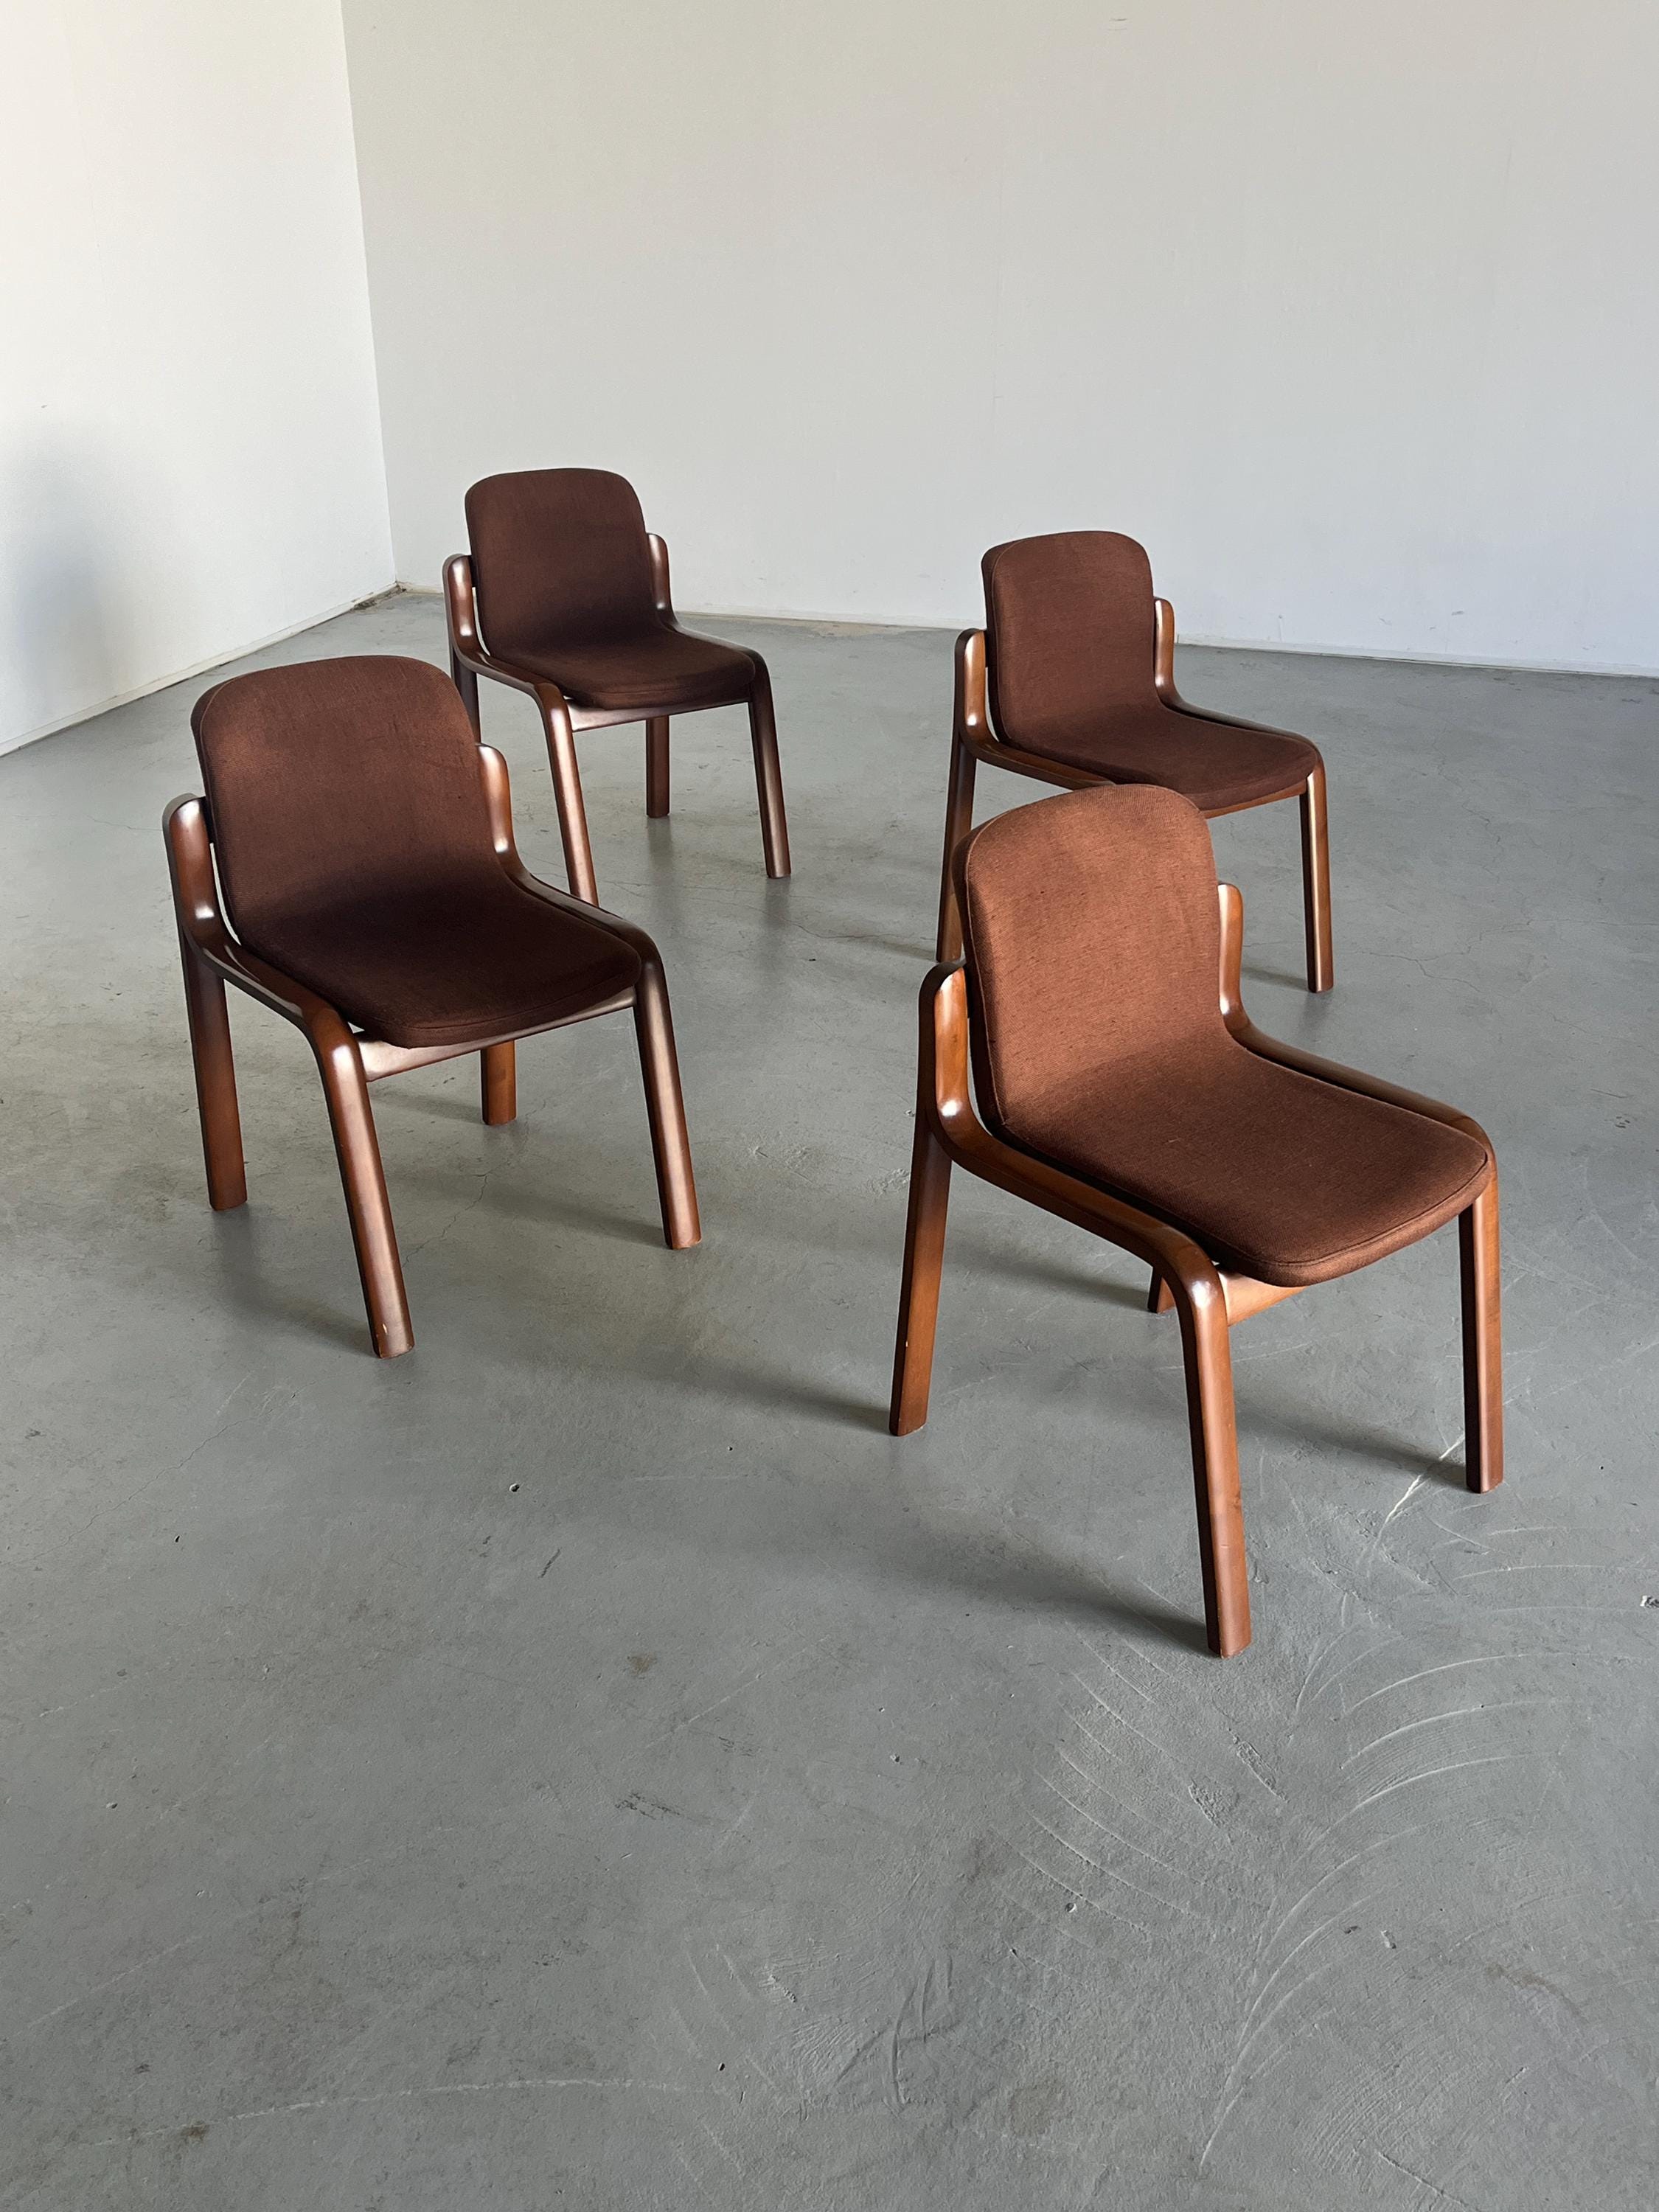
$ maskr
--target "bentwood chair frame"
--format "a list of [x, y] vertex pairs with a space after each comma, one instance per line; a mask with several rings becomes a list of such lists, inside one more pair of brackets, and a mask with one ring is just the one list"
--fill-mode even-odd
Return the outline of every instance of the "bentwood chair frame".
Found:
[[[552, 775], [569, 886], [576, 897], [596, 904], [597, 886], [575, 747], [578, 732], [646, 722], [646, 811], [650, 819], [665, 818], [670, 811], [670, 715], [746, 702], [749, 713], [766, 872], [774, 880], [791, 875], [791, 856], [769, 673], [763, 657], [747, 648], [732, 648], [752, 665], [752, 677], [734, 684], [728, 696], [672, 707], [660, 714], [643, 715], [635, 708], [600, 709], [574, 705], [555, 681], [490, 653], [482, 630], [471, 555], [459, 554], [447, 561], [444, 579], [452, 674], [482, 743], [478, 678], [495, 680], [532, 698], [542, 719]], [[647, 532], [653, 601], [658, 618], [669, 629], [681, 628], [672, 604], [668, 549], [661, 536]]]
[[[1183, 1349], [1208, 1648], [1225, 1658], [1248, 1647], [1251, 1632], [1229, 1332], [1248, 1316], [1298, 1292], [1224, 1271], [1184, 1231], [994, 1136], [977, 1117], [970, 1094], [970, 1021], [967, 974], [960, 961], [935, 965], [921, 987], [917, 1109], [889, 1429], [900, 1437], [921, 1428], [927, 1416], [951, 1169], [954, 1164], [1133, 1254], [1152, 1269], [1149, 1310], [1177, 1313]], [[1249, 1052], [1334, 1085], [1404, 1109], [1472, 1136], [1492, 1155], [1492, 1174], [1480, 1196], [1458, 1216], [1467, 1486], [1474, 1492], [1492, 1490], [1504, 1478], [1498, 1176], [1495, 1153], [1480, 1127], [1457, 1109], [1264, 1036], [1245, 1015], [1240, 992], [1243, 907], [1237, 887], [1220, 884], [1220, 1008], [1228, 1030]]]
[[482, 1117], [490, 1127], [509, 1124], [516, 1115], [516, 1039], [614, 1012], [632, 1011], [640, 1054], [665, 1240], [675, 1250], [696, 1245], [702, 1231], [665, 981], [657, 947], [644, 930], [541, 882], [523, 866], [514, 840], [507, 763], [493, 748], [481, 745], [478, 757], [491, 836], [501, 866], [520, 890], [625, 942], [641, 963], [637, 982], [580, 1010], [528, 1030], [429, 1047], [402, 1048], [361, 1031], [325, 998], [252, 952], [229, 933], [219, 897], [210, 805], [199, 794], [179, 796], [164, 811], [163, 826], [176, 911], [210, 1202], [216, 1212], [245, 1204], [247, 1188], [225, 984], [234, 984], [301, 1030], [317, 1059], [337, 1151], [374, 1350], [389, 1359], [409, 1351], [415, 1341], [368, 1086], [387, 1077], [474, 1052], [480, 1056]]
[[[988, 699], [987, 635], [981, 629], [961, 632], [956, 643], [953, 720], [936, 959], [951, 962], [961, 955], [962, 929], [952, 868], [953, 855], [972, 827], [976, 767], [980, 762], [1066, 789], [1096, 787], [1111, 779], [1017, 747], [1005, 741], [994, 727]], [[1299, 799], [1307, 983], [1311, 993], [1325, 993], [1334, 981], [1326, 772], [1322, 762], [1306, 776], [1274, 793], [1225, 807], [1203, 810], [1208, 819], [1295, 797]], [[1176, 618], [1170, 601], [1158, 597], [1155, 603], [1155, 689], [1165, 708], [1203, 722], [1255, 732], [1264, 726], [1190, 705], [1181, 697], [1175, 683]]]

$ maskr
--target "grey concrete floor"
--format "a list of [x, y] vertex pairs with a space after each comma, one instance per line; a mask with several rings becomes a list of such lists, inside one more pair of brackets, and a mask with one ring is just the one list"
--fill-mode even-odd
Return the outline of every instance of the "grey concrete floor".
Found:
[[[1331, 763], [1339, 988], [1322, 1004], [1302, 993], [1295, 810], [1218, 823], [1219, 857], [1247, 893], [1247, 994], [1261, 1025], [1465, 1104], [1493, 1131], [1504, 1167], [1510, 1480], [1488, 1499], [1463, 1491], [1453, 1234], [1249, 1322], [1235, 1346], [1256, 1643], [1225, 1666], [1204, 1656], [1178, 1348], [1127, 1259], [958, 1178], [931, 1425], [901, 1445], [883, 1428], [910, 1131], [915, 997], [931, 940], [950, 686], [948, 635], [725, 623], [774, 665], [798, 872], [766, 884], [739, 716], [677, 724], [674, 817], [647, 826], [637, 731], [585, 741], [601, 894], [657, 933], [669, 963], [707, 1236], [695, 1255], [662, 1249], [628, 1024], [604, 1023], [523, 1047], [518, 1124], [482, 1127], [471, 1061], [422, 1073], [375, 1094], [418, 1339], [408, 1359], [371, 1359], [315, 1073], [293, 1031], [235, 1005], [252, 1204], [216, 1220], [205, 1206], [157, 814], [195, 776], [185, 685], [0, 761], [6, 957], [3, 2002], [6, 2208], [1200, 2208], [1621, 2209], [1655, 2202], [1659, 1274], [1653, 1014], [1659, 685], [1257, 655], [1184, 654], [1188, 695], [1314, 734]], [[442, 647], [436, 601], [399, 596], [258, 657]], [[530, 863], [560, 879], [547, 769], [528, 710], [491, 697]]]

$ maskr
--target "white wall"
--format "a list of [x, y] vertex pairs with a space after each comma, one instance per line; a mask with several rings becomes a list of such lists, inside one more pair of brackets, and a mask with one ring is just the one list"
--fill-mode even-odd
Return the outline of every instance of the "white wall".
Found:
[[52, 0], [7, 9], [0, 115], [0, 749], [312, 621], [392, 580], [339, 0]]
[[978, 552], [1005, 534], [1109, 525], [1143, 538], [1188, 635], [1589, 668], [1659, 668], [1659, 442], [1654, 438], [1659, 252], [1659, 6], [1648, 0], [345, 0], [398, 566], [404, 580], [429, 586], [461, 537], [462, 489], [488, 470], [567, 461], [614, 465], [633, 477], [675, 553], [678, 595], [689, 605], [934, 623], [975, 616]]

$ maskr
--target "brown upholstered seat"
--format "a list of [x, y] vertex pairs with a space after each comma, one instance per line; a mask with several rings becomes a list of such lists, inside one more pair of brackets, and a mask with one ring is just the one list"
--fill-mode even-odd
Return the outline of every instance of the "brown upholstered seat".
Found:
[[631, 987], [639, 974], [639, 960], [622, 939], [550, 906], [509, 879], [493, 849], [473, 733], [454, 686], [438, 671], [414, 659], [363, 657], [274, 669], [233, 679], [208, 695], [197, 716], [197, 741], [216, 825], [228, 917], [246, 948], [328, 1000], [368, 1032], [410, 1048], [522, 1034]]
[[1300, 736], [1264, 730], [1245, 730], [1175, 712], [1155, 702], [1150, 705], [1114, 707], [1097, 714], [1047, 722], [1030, 750], [1115, 784], [1154, 784], [1179, 793], [1206, 813], [1221, 813], [1297, 794], [1321, 760], [1317, 750]]
[[1301, 736], [1190, 708], [1175, 688], [1173, 611], [1154, 596], [1151, 567], [1143, 547], [1120, 532], [1060, 532], [998, 544], [982, 556], [987, 629], [958, 640], [957, 692], [938, 945], [940, 959], [954, 957], [962, 942], [949, 860], [971, 825], [975, 763], [1001, 766], [1042, 781], [1077, 787], [1094, 782], [1157, 786], [1179, 793], [1211, 817], [1295, 797], [1301, 802], [1309, 989], [1324, 991], [1332, 979], [1325, 769], [1317, 748]]
[[1189, 802], [1164, 790], [1103, 788], [1013, 811], [979, 831], [963, 856], [966, 948], [978, 1019], [981, 1109], [1008, 1139], [1185, 1230], [1221, 1266], [1274, 1285], [1307, 1285], [1354, 1270], [1430, 1233], [1472, 1204], [1492, 1171], [1488, 1152], [1462, 1131], [1259, 1057], [1231, 1035], [1218, 1001], [1218, 922], [1215, 866], [1203, 818]]
[[384, 1358], [407, 1352], [414, 1340], [368, 1089], [372, 1081], [471, 1050], [479, 1054], [483, 1120], [498, 1127], [516, 1116], [516, 1039], [611, 1012], [631, 1012], [641, 1058], [665, 1242], [677, 1249], [697, 1243], [700, 1229], [665, 984], [655, 945], [641, 930], [540, 883], [523, 868], [514, 842], [505, 762], [480, 743], [455, 685], [424, 661], [365, 656], [285, 666], [228, 680], [198, 700], [192, 722], [209, 797], [181, 796], [163, 815], [180, 942], [210, 1205], [222, 1212], [244, 1204], [247, 1191], [225, 988], [231, 981], [301, 1029], [315, 1055], [329, 1109], [374, 1350]]
[[737, 648], [687, 632], [655, 625], [650, 629], [611, 641], [532, 647], [515, 655], [515, 665], [556, 682], [571, 702], [584, 708], [643, 717], [736, 702], [748, 696], [754, 674], [751, 658]]
[[623, 942], [573, 917], [562, 915], [503, 878], [496, 884], [474, 880], [434, 881], [363, 902], [270, 916], [242, 940], [254, 951], [330, 1000], [365, 1031], [402, 1047], [421, 1048], [524, 1035], [631, 988], [639, 972], [639, 960]]
[[749, 705], [768, 874], [789, 873], [788, 844], [768, 672], [759, 654], [679, 629], [670, 599], [665, 547], [647, 534], [639, 500], [625, 478], [605, 470], [561, 468], [498, 474], [472, 485], [465, 497], [471, 555], [455, 556], [445, 568], [453, 665], [457, 683], [477, 726], [477, 678], [488, 675], [534, 693], [544, 718], [572, 890], [588, 900], [598, 895], [574, 745], [574, 731], [646, 720], [647, 813], [659, 817], [669, 811], [669, 720], [672, 715], [744, 702]]

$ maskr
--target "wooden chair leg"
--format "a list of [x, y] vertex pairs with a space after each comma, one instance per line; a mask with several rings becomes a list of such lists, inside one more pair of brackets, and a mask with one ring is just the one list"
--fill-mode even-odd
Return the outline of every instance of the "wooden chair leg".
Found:
[[577, 760], [574, 736], [567, 714], [547, 714], [544, 723], [569, 889], [574, 896], [592, 906], [598, 903], [597, 885]]
[[374, 1352], [380, 1358], [396, 1358], [412, 1348], [413, 1333], [366, 1079], [356, 1039], [340, 1024], [337, 1034], [313, 1036], [333, 1132]]
[[1251, 1629], [1226, 1307], [1218, 1288], [1199, 1302], [1182, 1291], [1176, 1297], [1183, 1343], [1208, 1649], [1221, 1657], [1232, 1656], [1249, 1645]]
[[1328, 991], [1334, 983], [1334, 967], [1326, 772], [1322, 763], [1311, 772], [1300, 800], [1301, 830], [1308, 989], [1314, 994]]
[[185, 990], [210, 1203], [214, 1211], [232, 1211], [246, 1202], [247, 1192], [232, 1045], [224, 981], [181, 936]]
[[951, 1172], [950, 1157], [919, 1112], [913, 1152], [889, 1427], [893, 1436], [905, 1436], [922, 1427], [927, 1416]]
[[791, 872], [791, 859], [769, 674], [759, 655], [752, 655], [757, 676], [749, 702], [752, 744], [767, 875], [772, 879], [787, 878]]
[[481, 717], [478, 678], [476, 672], [465, 666], [452, 651], [451, 659], [451, 674], [462, 698], [475, 734], [482, 743]]
[[482, 1113], [483, 1121], [489, 1126], [510, 1125], [516, 1116], [516, 1053], [514, 1041], [484, 1048], [480, 1055]]
[[647, 963], [635, 991], [635, 1018], [665, 1243], [673, 1249], [689, 1249], [700, 1243], [701, 1229], [690, 1145], [666, 988], [660, 969]]
[[646, 726], [646, 811], [649, 818], [666, 817], [670, 811], [670, 724], [668, 717], [648, 718]]
[[1503, 1481], [1504, 1458], [1498, 1182], [1495, 1170], [1485, 1193], [1459, 1217], [1462, 1350], [1464, 1375], [1466, 1482], [1470, 1491], [1486, 1492]]
[[1152, 1273], [1146, 1309], [1149, 1313], [1158, 1315], [1168, 1312], [1173, 1309], [1175, 1303], [1174, 1296], [1167, 1282], [1156, 1267]]
[[948, 785], [939, 922], [935, 957], [942, 963], [960, 958], [963, 947], [962, 924], [955, 893], [952, 860], [957, 846], [971, 829], [977, 759], [958, 732], [953, 732]]

